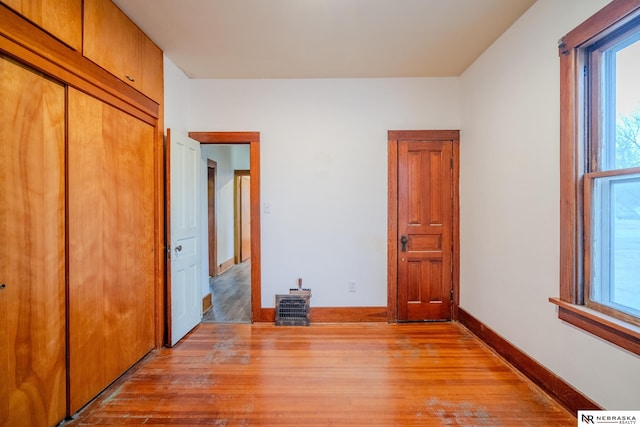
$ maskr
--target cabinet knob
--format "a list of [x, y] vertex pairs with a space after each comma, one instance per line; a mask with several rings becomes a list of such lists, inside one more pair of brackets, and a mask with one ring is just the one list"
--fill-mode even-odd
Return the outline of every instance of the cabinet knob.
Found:
[[7, 285], [3, 283], [1, 284], [0, 285], [0, 290], [4, 289], [6, 286]]
[[129, 81], [134, 82], [135, 80], [136, 79], [132, 76], [127, 74], [125, 74], [125, 76]]

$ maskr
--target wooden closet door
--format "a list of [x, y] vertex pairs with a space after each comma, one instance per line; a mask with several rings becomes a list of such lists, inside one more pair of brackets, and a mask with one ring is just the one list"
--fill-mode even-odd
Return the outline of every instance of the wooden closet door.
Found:
[[152, 349], [154, 345], [154, 179], [153, 155], [154, 127], [81, 92], [69, 88], [68, 162], [69, 316], [70, 405], [72, 414], [80, 408]]
[[0, 426], [54, 426], [64, 417], [66, 407], [65, 288], [64, 189], [65, 90], [62, 85], [0, 55], [0, 414]]

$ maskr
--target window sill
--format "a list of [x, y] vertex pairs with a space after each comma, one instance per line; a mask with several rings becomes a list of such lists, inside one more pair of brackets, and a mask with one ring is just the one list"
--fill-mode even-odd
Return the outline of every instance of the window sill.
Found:
[[640, 327], [627, 323], [580, 305], [571, 304], [563, 301], [557, 298], [549, 298], [550, 302], [558, 306], [558, 317], [562, 320], [616, 345], [637, 355], [640, 355]]

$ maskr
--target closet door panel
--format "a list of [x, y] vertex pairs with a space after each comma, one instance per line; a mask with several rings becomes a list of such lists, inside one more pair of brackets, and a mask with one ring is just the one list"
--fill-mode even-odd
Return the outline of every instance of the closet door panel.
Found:
[[0, 426], [54, 426], [64, 417], [66, 408], [65, 290], [64, 191], [65, 90], [62, 85], [0, 55], [0, 193], [0, 379]]
[[69, 329], [70, 393], [71, 411], [75, 412], [152, 349], [154, 344], [154, 210], [153, 127], [127, 114], [81, 92], [69, 89], [68, 189], [69, 247]]

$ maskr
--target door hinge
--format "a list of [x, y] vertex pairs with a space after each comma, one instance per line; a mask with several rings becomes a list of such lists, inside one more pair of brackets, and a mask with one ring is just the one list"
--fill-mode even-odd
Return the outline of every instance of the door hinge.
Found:
[[167, 260], [170, 260], [171, 258], [171, 246], [169, 245], [168, 244], [166, 248], [167, 254]]
[[454, 290], [452, 287], [450, 290], [450, 301], [453, 302], [454, 300]]
[[452, 157], [450, 162], [451, 168], [452, 169], [454, 169], [454, 158]]

